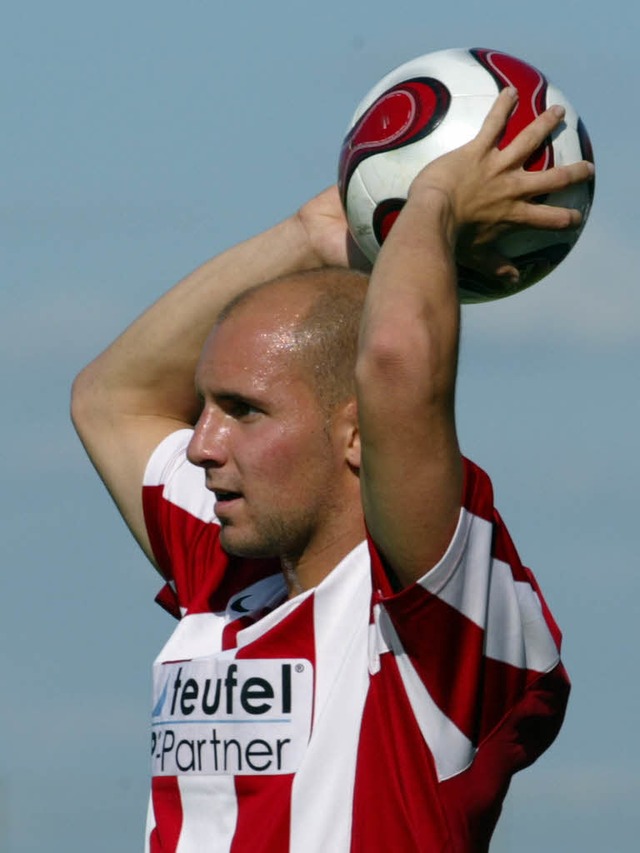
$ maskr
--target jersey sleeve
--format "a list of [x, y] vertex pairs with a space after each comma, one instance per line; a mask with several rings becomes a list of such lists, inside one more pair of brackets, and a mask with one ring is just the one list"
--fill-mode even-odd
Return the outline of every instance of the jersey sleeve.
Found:
[[142, 496], [146, 527], [154, 555], [161, 573], [167, 582], [156, 599], [160, 605], [177, 617], [184, 613], [197, 590], [201, 587], [206, 572], [208, 587], [215, 586], [215, 579], [211, 578], [212, 565], [220, 563], [212, 558], [218, 542], [219, 525], [213, 511], [214, 496], [206, 489], [202, 470], [190, 463], [186, 457], [186, 449], [192, 434], [192, 430], [182, 429], [166, 437], [155, 450], [150, 458], [144, 475]]
[[396, 660], [412, 705], [421, 709], [426, 739], [433, 730], [445, 733], [432, 750], [440, 780], [451, 778], [471, 765], [480, 746], [499, 736], [509, 741], [504, 778], [534, 760], [553, 740], [562, 721], [570, 685], [560, 661], [561, 635], [530, 570], [523, 565], [506, 528], [493, 503], [492, 485], [486, 473], [466, 459], [464, 497], [457, 529], [445, 555], [420, 581], [394, 595], [384, 581], [384, 568], [374, 545], [371, 552], [375, 587], [379, 590], [374, 608], [383, 647], [397, 652]]

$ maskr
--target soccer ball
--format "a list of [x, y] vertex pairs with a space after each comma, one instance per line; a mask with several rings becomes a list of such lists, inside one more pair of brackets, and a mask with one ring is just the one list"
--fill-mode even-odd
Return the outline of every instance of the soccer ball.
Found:
[[[363, 253], [373, 261], [405, 201], [413, 178], [427, 163], [473, 139], [501, 89], [510, 85], [518, 89], [519, 99], [499, 146], [503, 147], [539, 114], [554, 103], [565, 106], [565, 120], [528, 161], [526, 169], [540, 170], [585, 159], [593, 161], [592, 147], [583, 123], [565, 96], [534, 67], [510, 55], [490, 49], [447, 49], [419, 57], [391, 71], [371, 89], [356, 109], [340, 153], [338, 185], [352, 235]], [[520, 280], [516, 285], [497, 283], [458, 264], [460, 299], [464, 302], [482, 302], [504, 297], [534, 284], [555, 268], [575, 244], [585, 224], [593, 198], [594, 184], [591, 180], [539, 199], [547, 204], [578, 209], [583, 215], [580, 227], [566, 231], [514, 230], [498, 239], [496, 249], [514, 262], [520, 272]]]

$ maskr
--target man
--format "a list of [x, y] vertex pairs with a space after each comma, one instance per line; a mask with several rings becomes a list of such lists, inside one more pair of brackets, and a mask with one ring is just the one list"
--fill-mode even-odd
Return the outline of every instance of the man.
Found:
[[476, 140], [429, 166], [418, 176], [367, 282], [362, 273], [349, 269], [347, 230], [335, 189], [321, 194], [290, 219], [207, 263], [157, 302], [79, 376], [74, 387], [73, 417], [83, 442], [135, 537], [168, 582], [158, 600], [181, 621], [155, 663], [152, 740], [153, 779], [146, 845], [154, 853], [173, 851], [474, 851], [487, 849], [512, 773], [534, 760], [556, 736], [564, 711], [569, 686], [559, 658], [559, 634], [529, 570], [523, 567], [493, 504], [489, 478], [461, 455], [456, 436], [454, 402], [459, 325], [454, 255], [503, 279], [518, 275], [514, 267], [485, 248], [505, 227], [565, 228], [578, 224], [578, 213], [528, 201], [592, 176], [590, 163], [530, 174], [522, 166], [563, 117], [560, 109], [549, 109], [502, 151], [496, 147], [517, 95], [509, 88], [501, 94]]

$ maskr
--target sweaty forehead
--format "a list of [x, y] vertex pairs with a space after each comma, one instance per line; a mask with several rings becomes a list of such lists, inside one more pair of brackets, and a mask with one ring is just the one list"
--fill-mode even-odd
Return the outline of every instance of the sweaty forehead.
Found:
[[235, 306], [214, 329], [227, 337], [232, 337], [240, 340], [255, 339], [262, 343], [264, 347], [278, 351], [290, 351], [294, 348], [299, 337], [301, 321], [307, 316], [314, 297], [313, 292], [307, 287], [301, 286], [294, 281], [281, 281], [264, 288], [260, 288], [247, 295], [244, 300]]
[[298, 374], [296, 357], [300, 352], [303, 343], [297, 330], [301, 313], [273, 305], [274, 310], [265, 312], [258, 306], [247, 305], [240, 308], [213, 329], [206, 342], [201, 355], [196, 376], [197, 385], [243, 383], [251, 382], [259, 386], [286, 378], [293, 379]]
[[232, 342], [235, 346], [250, 345], [254, 344], [265, 352], [282, 353], [291, 352], [296, 345], [297, 339], [296, 333], [303, 313], [301, 308], [262, 297], [257, 297], [247, 304], [240, 306], [212, 330], [212, 338], [222, 341], [226, 344]]

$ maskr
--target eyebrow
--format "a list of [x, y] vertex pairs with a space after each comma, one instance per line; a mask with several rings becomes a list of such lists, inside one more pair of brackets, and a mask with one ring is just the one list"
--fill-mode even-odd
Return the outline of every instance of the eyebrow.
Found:
[[[264, 400], [256, 396], [235, 391], [222, 389], [211, 391], [208, 396], [220, 405], [229, 404], [241, 404], [259, 407], [264, 405]], [[195, 391], [199, 401], [204, 405], [205, 399], [205, 394], [196, 384]]]

